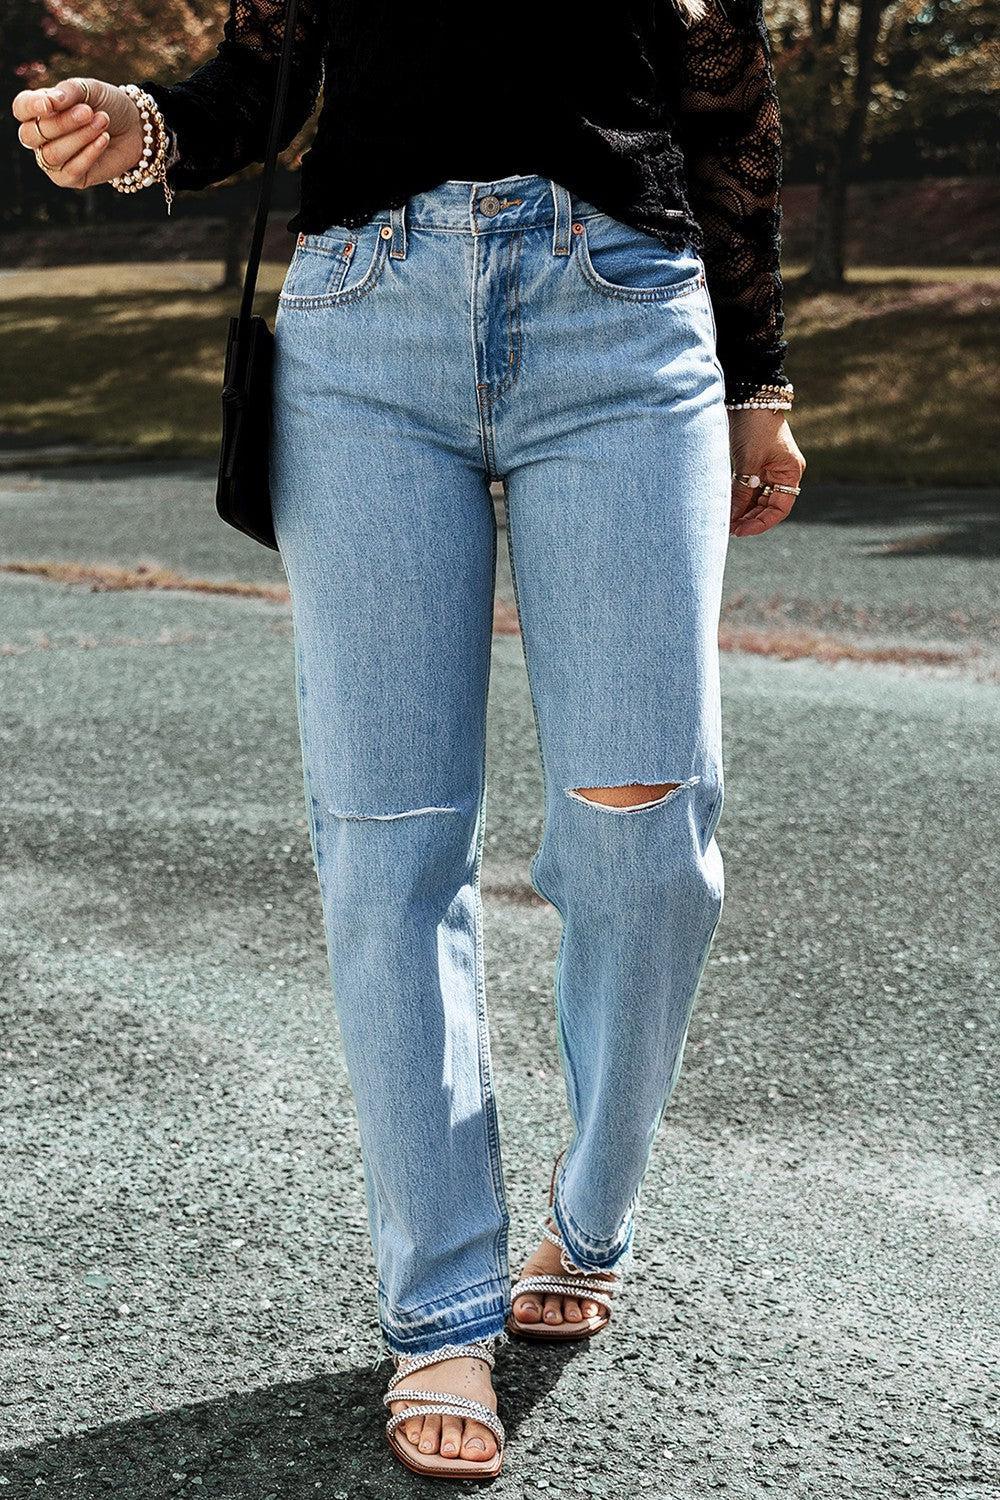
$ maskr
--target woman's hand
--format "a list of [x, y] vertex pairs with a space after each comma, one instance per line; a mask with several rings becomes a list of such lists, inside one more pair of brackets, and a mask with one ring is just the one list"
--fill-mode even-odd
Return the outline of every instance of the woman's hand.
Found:
[[12, 112], [19, 121], [18, 140], [28, 149], [40, 148], [46, 165], [45, 172], [57, 186], [79, 189], [106, 182], [135, 166], [141, 158], [144, 146], [140, 113], [129, 95], [111, 83], [89, 78], [89, 102], [83, 103], [85, 92], [81, 79], [72, 77], [50, 87], [20, 91], [13, 100]]
[[729, 411], [732, 469], [736, 475], [756, 476], [762, 483], [753, 487], [733, 481], [730, 533], [735, 536], [758, 535], [787, 517], [796, 499], [795, 494], [779, 490], [764, 493], [765, 485], [799, 486], [806, 462], [792, 435], [784, 412], [757, 408], [744, 408]]

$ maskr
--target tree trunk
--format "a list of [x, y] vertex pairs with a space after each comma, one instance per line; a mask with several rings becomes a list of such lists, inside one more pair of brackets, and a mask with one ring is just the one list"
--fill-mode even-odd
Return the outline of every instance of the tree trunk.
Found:
[[[818, 197], [812, 262], [805, 279], [808, 285], [816, 289], [836, 290], [844, 286], [848, 186], [861, 161], [874, 82], [875, 64], [882, 18], [888, 0], [860, 0], [855, 47], [856, 69], [851, 107], [843, 131], [831, 136], [818, 168]], [[814, 36], [818, 22], [818, 13], [813, 18]]]
[[248, 248], [252, 216], [241, 202], [230, 207], [225, 221], [224, 265], [221, 291], [238, 290], [242, 285], [245, 259]]
[[813, 258], [806, 279], [809, 286], [816, 290], [837, 290], [844, 286], [846, 225], [847, 219], [847, 184], [842, 155], [838, 153], [822, 165], [818, 174], [818, 193], [814, 226]]

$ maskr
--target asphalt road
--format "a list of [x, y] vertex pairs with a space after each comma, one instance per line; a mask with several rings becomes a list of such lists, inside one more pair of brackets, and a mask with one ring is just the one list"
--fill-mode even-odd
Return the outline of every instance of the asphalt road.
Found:
[[[635, 1264], [609, 1333], [574, 1351], [509, 1344], [498, 1355], [497, 1384], [510, 1442], [497, 1500], [561, 1495], [703, 1497], [1000, 1497], [997, 1227], [998, 753], [996, 497], [934, 493], [896, 497], [828, 491], [767, 540], [732, 546], [726, 618], [777, 636], [809, 627], [851, 642], [949, 647], [956, 660], [941, 667], [781, 659], [762, 648], [724, 653], [728, 795], [719, 836], [727, 868], [726, 906], [701, 991], [680, 1085], [658, 1140], [640, 1207]], [[382, 1437], [380, 1360], [353, 1109], [331, 1005], [302, 806], [287, 609], [282, 603], [181, 592], [101, 592], [0, 572], [0, 954], [4, 1108], [0, 1341], [0, 1495], [375, 1500], [439, 1492], [395, 1466]], [[489, 992], [515, 1264], [527, 1252], [566, 1119], [549, 991], [559, 920], [526, 883], [542, 820], [534, 732], [518, 638], [495, 637], [485, 889]], [[278, 560], [213, 521], [207, 471], [112, 470], [0, 475], [0, 559], [161, 562], [192, 576], [280, 580]]]

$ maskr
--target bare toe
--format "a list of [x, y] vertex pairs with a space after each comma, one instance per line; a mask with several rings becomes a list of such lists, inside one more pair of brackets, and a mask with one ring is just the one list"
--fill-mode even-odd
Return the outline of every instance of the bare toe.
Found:
[[496, 1440], [490, 1430], [478, 1423], [468, 1421], [465, 1425], [466, 1436], [462, 1449], [462, 1458], [474, 1461], [486, 1461], [493, 1457], [497, 1450]]
[[428, 1453], [437, 1452], [440, 1438], [441, 1422], [441, 1416], [435, 1413], [424, 1417], [422, 1435], [418, 1446], [421, 1452]]
[[423, 1427], [423, 1418], [416, 1417], [409, 1420], [403, 1424], [403, 1429], [406, 1439], [415, 1447], [419, 1445]]
[[451, 1416], [443, 1417], [440, 1445], [440, 1453], [446, 1457], [453, 1457], [457, 1456], [462, 1445], [463, 1424], [461, 1419]]
[[562, 1323], [561, 1297], [556, 1295], [546, 1295], [544, 1303], [544, 1318], [546, 1322], [554, 1324]]
[[542, 1318], [542, 1309], [538, 1300], [530, 1296], [523, 1296], [516, 1299], [513, 1306], [514, 1313], [517, 1320], [526, 1323], [537, 1323]]

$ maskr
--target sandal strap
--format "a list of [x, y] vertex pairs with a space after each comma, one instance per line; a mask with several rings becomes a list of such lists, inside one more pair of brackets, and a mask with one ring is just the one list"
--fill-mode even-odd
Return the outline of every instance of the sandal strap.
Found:
[[611, 1311], [612, 1298], [617, 1288], [611, 1284], [598, 1282], [585, 1277], [574, 1277], [551, 1274], [526, 1275], [515, 1282], [512, 1289], [512, 1301], [527, 1292], [535, 1291], [574, 1297], [594, 1301]]
[[541, 1227], [543, 1236], [552, 1243], [564, 1249], [566, 1248], [564, 1239], [560, 1232], [550, 1227], [548, 1220], [549, 1214], [543, 1216]]
[[[546, 1221], [547, 1215], [543, 1217], [541, 1229], [543, 1236], [549, 1241], [561, 1249], [560, 1261], [565, 1271], [572, 1274], [593, 1276], [596, 1272], [576, 1266], [569, 1255], [564, 1238], [557, 1230], [551, 1228]], [[600, 1273], [613, 1279], [606, 1284], [614, 1290], [618, 1290], [623, 1283], [624, 1278], [621, 1272], [612, 1268]]]
[[504, 1446], [506, 1434], [503, 1423], [495, 1412], [482, 1402], [473, 1399], [440, 1392], [406, 1388], [395, 1393], [387, 1391], [382, 1400], [387, 1405], [397, 1400], [420, 1401], [420, 1406], [409, 1406], [398, 1412], [391, 1414], [386, 1424], [386, 1433], [391, 1434], [401, 1423], [414, 1417], [423, 1417], [430, 1414], [449, 1415], [465, 1420], [474, 1421], [488, 1428], [496, 1438], [500, 1449]]
[[474, 1341], [464, 1344], [450, 1343], [432, 1351], [410, 1355], [404, 1354], [395, 1354], [396, 1368], [388, 1383], [390, 1390], [398, 1385], [400, 1381], [419, 1370], [452, 1358], [460, 1357], [481, 1359], [492, 1369], [495, 1364], [495, 1357], [489, 1345], [483, 1342]]
[[505, 1429], [497, 1414], [483, 1402], [456, 1394], [400, 1386], [401, 1382], [420, 1370], [452, 1358], [460, 1357], [481, 1359], [492, 1369], [495, 1364], [495, 1357], [489, 1343], [475, 1341], [462, 1344], [447, 1344], [433, 1351], [411, 1355], [399, 1354], [394, 1356], [397, 1368], [388, 1381], [388, 1388], [382, 1399], [386, 1407], [400, 1400], [421, 1402], [420, 1406], [409, 1406], [389, 1416], [385, 1431], [389, 1435], [405, 1420], [430, 1414], [449, 1415], [480, 1423], [492, 1432], [502, 1451], [505, 1441]]

